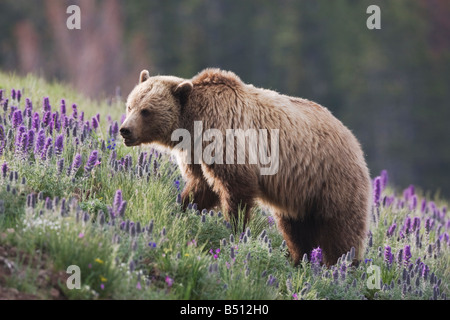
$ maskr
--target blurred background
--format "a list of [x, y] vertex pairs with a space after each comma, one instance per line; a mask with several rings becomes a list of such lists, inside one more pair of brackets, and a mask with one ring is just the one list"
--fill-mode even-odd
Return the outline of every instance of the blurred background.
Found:
[[[413, 184], [432, 193], [450, 196], [450, 54], [450, 0], [434, 0], [359, 1], [353, 0], [278, 0], [215, 1], [189, 0], [180, 1], [58, 0], [0, 0], [0, 70], [22, 75], [33, 73], [48, 79], [66, 82], [90, 97], [101, 99], [115, 95], [119, 87], [124, 99], [137, 81], [139, 72], [146, 67], [153, 74], [168, 74], [189, 78], [206, 67], [217, 67], [234, 71], [247, 83], [316, 101], [329, 109], [351, 129], [362, 143], [373, 177], [386, 168], [392, 182], [401, 188]], [[373, 3], [381, 7], [381, 30], [368, 30], [366, 8]], [[81, 30], [67, 30], [66, 23], [69, 16], [65, 11], [72, 3], [81, 7]]]

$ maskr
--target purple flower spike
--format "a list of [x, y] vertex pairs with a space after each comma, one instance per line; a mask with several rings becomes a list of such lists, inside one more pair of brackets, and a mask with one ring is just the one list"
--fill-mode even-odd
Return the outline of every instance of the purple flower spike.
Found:
[[382, 170], [380, 175], [381, 181], [381, 187], [383, 191], [386, 187], [388, 183], [388, 175], [387, 170]]
[[84, 166], [86, 172], [89, 173], [93, 168], [96, 164], [98, 159], [98, 152], [99, 151], [96, 150], [92, 151], [86, 164], [85, 167]]
[[118, 212], [123, 200], [122, 196], [122, 192], [121, 190], [117, 190], [114, 199], [113, 208], [115, 213], [119, 213]]
[[64, 98], [63, 100], [62, 98], [61, 103], [60, 110], [62, 115], [65, 115], [66, 113], [66, 106]]
[[82, 162], [82, 158], [80, 154], [77, 154], [74, 158], [72, 163], [71, 170], [71, 174], [74, 175], [75, 175], [78, 170], [81, 166]]
[[1, 167], [2, 177], [5, 178], [6, 178], [7, 174], [9, 168], [8, 167], [7, 162], [4, 162]]
[[43, 116], [42, 121], [43, 126], [46, 127], [48, 126], [51, 120], [51, 113], [50, 111], [46, 111]]
[[421, 212], [422, 214], [425, 213], [427, 207], [427, 203], [425, 198], [424, 198], [421, 203]]
[[396, 223], [393, 223], [389, 228], [387, 232], [387, 236], [390, 237], [394, 234], [396, 227], [397, 226]]
[[124, 216], [127, 205], [127, 201], [122, 201], [122, 202], [119, 207], [118, 210], [117, 214], [122, 217]]
[[312, 264], [314, 264], [319, 265], [322, 261], [322, 251], [320, 247], [316, 247], [318, 248], [313, 249], [311, 253], [311, 259], [310, 259]]
[[410, 245], [406, 245], [404, 249], [404, 259], [406, 263], [409, 263], [412, 256], [411, 254]]
[[75, 119], [79, 118], [78, 117], [78, 113], [77, 106], [78, 105], [74, 104], [72, 106], [73, 113], [72, 111], [72, 117]]
[[6, 140], [5, 139], [5, 130], [3, 126], [3, 125], [0, 124], [0, 141]]
[[384, 251], [385, 262], [389, 263], [387, 264], [392, 264], [393, 259], [393, 255], [391, 251], [391, 247], [389, 246], [385, 246], [385, 253]]
[[11, 91], [11, 96], [12, 100], [15, 100], [16, 98], [16, 91], [17, 90], [13, 89]]
[[414, 231], [420, 229], [420, 225], [421, 221], [419, 217], [415, 217], [413, 218], [412, 231]]
[[33, 114], [32, 121], [32, 128], [36, 129], [34, 130], [39, 130], [40, 124], [40, 117], [38, 112], [36, 112]]
[[44, 148], [45, 142], [45, 137], [46, 139], [45, 133], [43, 129], [41, 129], [38, 134], [37, 140], [36, 141], [35, 150], [35, 154], [37, 154], [41, 153], [42, 149]]
[[96, 117], [93, 117], [92, 120], [92, 126], [95, 131], [97, 129], [99, 125], [98, 120]]
[[55, 143], [55, 152], [58, 156], [62, 154], [64, 147], [64, 135], [62, 134], [58, 136], [57, 137]]
[[41, 159], [43, 160], [47, 159], [48, 154], [47, 154], [50, 148], [51, 150], [52, 146], [52, 138], [48, 137], [46, 141], [44, 146], [41, 152]]
[[18, 91], [15, 93], [17, 93], [16, 97], [18, 102], [20, 102], [22, 95], [21, 91], [20, 90], [16, 90]]
[[410, 199], [410, 203], [409, 207], [411, 211], [416, 210], [417, 206], [417, 201], [418, 203], [417, 197], [418, 196], [414, 194]]
[[51, 110], [50, 102], [49, 101], [49, 97], [45, 97], [43, 103], [43, 108], [45, 112], [50, 112]]
[[373, 197], [374, 204], [377, 208], [380, 204], [381, 190], [381, 178], [379, 177], [374, 178]]
[[15, 110], [12, 116], [12, 126], [15, 128], [19, 127], [23, 122], [22, 111], [18, 109], [19, 110]]

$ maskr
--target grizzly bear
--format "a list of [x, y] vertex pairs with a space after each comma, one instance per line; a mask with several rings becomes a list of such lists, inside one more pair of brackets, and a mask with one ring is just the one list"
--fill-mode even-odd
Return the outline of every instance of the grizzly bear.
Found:
[[[151, 143], [167, 148], [175, 153], [186, 184], [181, 196], [185, 206], [190, 201], [197, 203], [198, 207], [209, 209], [218, 206], [230, 217], [237, 217], [239, 209], [244, 213], [244, 221], [248, 222], [252, 208], [258, 204], [270, 207], [285, 240], [294, 263], [298, 265], [304, 254], [319, 246], [322, 250], [323, 262], [329, 266], [354, 246], [357, 259], [361, 259], [368, 230], [368, 219], [371, 208], [371, 180], [360, 144], [352, 133], [323, 106], [305, 99], [283, 95], [271, 90], [261, 89], [245, 83], [235, 73], [214, 69], [205, 69], [190, 80], [169, 76], [150, 76], [147, 70], [141, 72], [139, 82], [127, 98], [127, 116], [120, 129], [125, 145], [130, 146]], [[226, 152], [215, 152], [216, 161], [208, 162], [198, 158], [194, 161], [196, 148], [179, 148], [179, 139], [174, 139], [173, 133], [178, 130], [185, 132], [193, 145], [198, 143], [195, 131], [199, 122], [203, 130], [214, 130], [216, 138], [221, 134], [225, 137], [230, 129], [255, 130], [265, 130], [266, 138], [277, 132], [278, 145], [265, 146], [265, 152], [276, 152], [277, 170], [272, 174], [262, 174], [261, 163], [249, 163], [251, 147], [245, 150], [245, 163], [227, 163], [216, 158], [230, 155]], [[239, 156], [228, 139], [223, 148], [232, 150], [232, 160]], [[205, 148], [209, 141], [201, 141], [201, 147]]]

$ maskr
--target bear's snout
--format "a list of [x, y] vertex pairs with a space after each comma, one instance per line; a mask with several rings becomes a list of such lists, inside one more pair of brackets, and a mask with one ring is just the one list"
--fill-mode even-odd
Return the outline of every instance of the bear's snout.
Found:
[[131, 130], [127, 128], [121, 128], [120, 130], [120, 134], [121, 134], [123, 138], [130, 138], [132, 135]]

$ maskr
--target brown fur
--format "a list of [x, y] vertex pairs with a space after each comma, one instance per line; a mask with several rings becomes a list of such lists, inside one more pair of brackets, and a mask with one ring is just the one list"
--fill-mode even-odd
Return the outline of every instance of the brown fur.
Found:
[[[204, 130], [211, 128], [219, 129], [225, 137], [225, 129], [279, 129], [279, 172], [274, 175], [261, 175], [259, 166], [250, 164], [186, 164], [186, 154], [176, 151], [182, 173], [187, 182], [182, 196], [186, 204], [190, 195], [200, 208], [212, 208], [218, 204], [230, 215], [236, 215], [239, 207], [244, 209], [248, 222], [250, 210], [258, 203], [270, 206], [285, 239], [294, 262], [298, 263], [304, 254], [319, 246], [323, 249], [325, 264], [332, 264], [343, 254], [355, 246], [357, 257], [361, 257], [367, 233], [370, 204], [370, 177], [360, 145], [352, 133], [325, 108], [305, 99], [291, 97], [243, 83], [234, 73], [213, 69], [206, 69], [190, 80], [167, 76], [150, 77], [147, 72], [140, 75], [141, 82], [129, 96], [127, 104], [127, 118], [122, 127], [121, 132], [128, 146], [138, 145], [142, 143], [155, 143], [171, 149], [178, 143], [170, 140], [173, 129], [184, 128], [194, 136], [193, 127], [195, 121], [202, 121]], [[143, 108], [149, 110], [145, 115], [141, 114]]]

